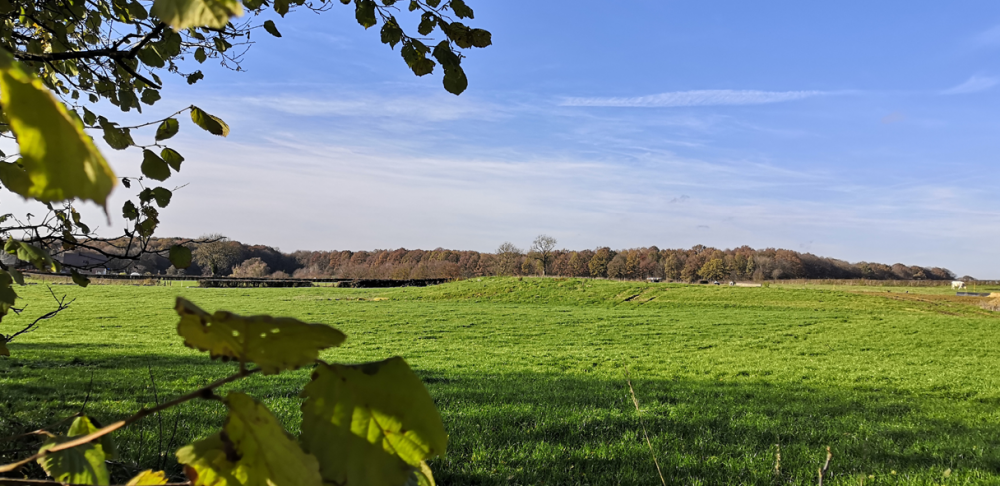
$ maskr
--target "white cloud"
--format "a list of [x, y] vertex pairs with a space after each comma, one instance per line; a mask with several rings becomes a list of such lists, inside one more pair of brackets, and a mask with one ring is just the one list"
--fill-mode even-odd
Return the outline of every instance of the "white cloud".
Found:
[[421, 97], [401, 97], [395, 98], [347, 93], [330, 94], [314, 93], [307, 96], [289, 95], [246, 97], [236, 100], [238, 104], [269, 109], [296, 116], [333, 116], [379, 118], [398, 118], [408, 120], [446, 121], [462, 119], [488, 119], [496, 117], [500, 112], [500, 108], [490, 104], [439, 95], [433, 95]]
[[965, 82], [943, 91], [942, 94], [952, 95], [957, 94], [969, 94], [988, 90], [1000, 83], [1000, 79], [991, 77], [977, 76], [973, 76], [966, 80]]
[[692, 91], [677, 91], [637, 97], [575, 97], [565, 98], [560, 104], [564, 106], [619, 107], [668, 107], [752, 105], [784, 102], [831, 94], [830, 92], [816, 91], [770, 91], [748, 90], [694, 90]]
[[974, 39], [975, 44], [982, 47], [987, 47], [1000, 46], [1000, 25], [997, 25], [980, 33], [975, 36]]

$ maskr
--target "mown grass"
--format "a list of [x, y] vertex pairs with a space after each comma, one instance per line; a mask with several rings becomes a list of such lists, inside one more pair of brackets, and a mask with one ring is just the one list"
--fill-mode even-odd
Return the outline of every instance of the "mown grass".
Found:
[[[913, 288], [865, 293], [823, 288], [741, 288], [562, 279], [489, 278], [423, 288], [381, 289], [207, 289], [176, 287], [54, 286], [55, 291], [79, 298], [68, 311], [10, 345], [13, 358], [0, 360], [0, 436], [31, 430], [79, 410], [90, 390], [87, 412], [106, 422], [231, 373], [232, 364], [217, 363], [182, 345], [175, 332], [174, 296], [182, 295], [208, 310], [285, 315], [336, 326], [350, 335], [347, 344], [322, 356], [328, 361], [361, 362], [402, 354], [419, 373], [438, 405], [450, 436], [448, 456], [431, 463], [440, 484], [649, 484], [660, 483], [639, 422], [645, 424], [664, 475], [670, 484], [811, 484], [830, 445], [834, 455], [831, 484], [1000, 484], [1000, 350], [1000, 315], [975, 307], [975, 299], [953, 298]], [[209, 433], [222, 423], [224, 408], [213, 402], [193, 402], [117, 435], [124, 456], [112, 469], [121, 478], [137, 467], [164, 467], [176, 474], [171, 453], [181, 444]], [[297, 431], [299, 390], [308, 378], [308, 369], [272, 377], [254, 376], [233, 386], [264, 400], [293, 433]], [[23, 317], [4, 319], [3, 332], [47, 308], [46, 288], [37, 285], [19, 289], [29, 306]], [[35, 438], [0, 444], [5, 461], [28, 454]], [[628, 369], [642, 412], [637, 415], [623, 375]], [[775, 443], [781, 445], [781, 476], [774, 476]]]

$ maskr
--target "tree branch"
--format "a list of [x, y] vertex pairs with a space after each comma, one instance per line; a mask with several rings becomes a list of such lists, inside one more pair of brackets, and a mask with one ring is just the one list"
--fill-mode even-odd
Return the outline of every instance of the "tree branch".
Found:
[[214, 389], [228, 383], [245, 377], [260, 371], [260, 367], [250, 370], [242, 369], [237, 373], [221, 379], [206, 386], [170, 401], [149, 409], [143, 408], [132, 416], [104, 427], [90, 434], [76, 438], [29, 457], [16, 462], [0, 466], [0, 474], [16, 470], [29, 463], [53, 453], [82, 445], [136, 422], [147, 416], [196, 398], [205, 398], [214, 396]]

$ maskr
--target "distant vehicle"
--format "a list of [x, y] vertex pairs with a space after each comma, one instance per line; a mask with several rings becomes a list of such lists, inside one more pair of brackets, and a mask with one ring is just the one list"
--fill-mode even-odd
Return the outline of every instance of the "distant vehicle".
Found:
[[141, 276], [141, 274], [137, 272], [133, 272], [128, 275], [130, 276]]
[[712, 284], [715, 285], [720, 285], [720, 282], [718, 281], [713, 281]]

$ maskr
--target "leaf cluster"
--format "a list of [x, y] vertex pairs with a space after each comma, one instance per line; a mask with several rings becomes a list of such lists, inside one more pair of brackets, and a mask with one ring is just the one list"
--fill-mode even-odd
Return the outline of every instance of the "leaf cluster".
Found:
[[[181, 131], [181, 115], [187, 113], [195, 125], [216, 136], [228, 136], [230, 128], [222, 119], [192, 105], [165, 118], [125, 127], [99, 108], [105, 102], [123, 112], [139, 111], [160, 101], [164, 75], [179, 75], [192, 85], [205, 77], [199, 66], [211, 59], [237, 71], [258, 27], [273, 36], [282, 37], [275, 20], [298, 8], [321, 12], [335, 7], [332, 0], [81, 0], [56, 1], [0, 0], [0, 136], [15, 139], [19, 153], [0, 153], [0, 186], [16, 194], [45, 204], [48, 212], [40, 222], [8, 215], [0, 218], [0, 236], [8, 242], [5, 250], [41, 270], [60, 271], [55, 252], [82, 249], [100, 252], [97, 238], [72, 206], [72, 200], [90, 200], [106, 209], [108, 194], [120, 185], [137, 193], [120, 207], [126, 222], [124, 250], [108, 257], [138, 259], [148, 251], [150, 239], [160, 223], [160, 211], [169, 205], [175, 190], [161, 185], [180, 170], [186, 158], [166, 144]], [[475, 16], [464, 0], [411, 0], [404, 13], [419, 19], [416, 37], [405, 33], [396, 17], [404, 12], [394, 0], [354, 0], [355, 18], [366, 29], [382, 22], [381, 41], [394, 49], [398, 44], [405, 64], [419, 77], [430, 73], [440, 63], [445, 90], [459, 95], [469, 84], [462, 66], [463, 49], [491, 45], [491, 33], [459, 22]], [[138, 175], [118, 176], [95, 145], [88, 131], [99, 134], [112, 149], [137, 154]], [[191, 264], [190, 248], [177, 246], [164, 253], [178, 270]], [[14, 292], [0, 279], [0, 318], [13, 303]], [[435, 45], [426, 37], [439, 30], [445, 38]], [[76, 267], [69, 265], [81, 286], [87, 282]], [[141, 137], [142, 130], [156, 131]]]

